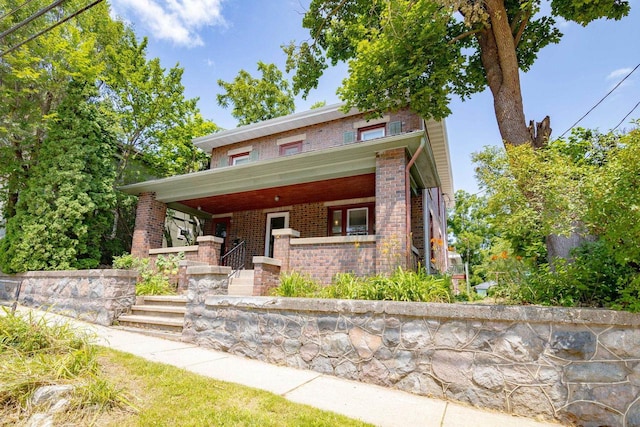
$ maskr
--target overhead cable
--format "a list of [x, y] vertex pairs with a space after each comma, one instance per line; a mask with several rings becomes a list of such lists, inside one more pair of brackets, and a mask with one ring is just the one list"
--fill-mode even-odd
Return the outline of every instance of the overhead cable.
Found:
[[4, 19], [10, 16], [25, 6], [34, 1], [35, 0], [27, 0], [27, 1], [16, 7], [12, 10], [1, 16], [0, 15], [0, 20]]
[[561, 138], [573, 128], [589, 114], [599, 105], [612, 93], [634, 72], [640, 67], [640, 62], [619, 82], [602, 98], [578, 120], [563, 133], [558, 137]]
[[23, 45], [40, 36], [73, 18], [86, 11], [103, 1], [104, 0], [96, 0], [90, 4], [80, 9], [68, 16], [50, 26], [34, 35], [1, 53], [0, 52], [0, 57], [12, 52], [17, 49]]
[[611, 131], [613, 132], [614, 131], [629, 117], [638, 106], [640, 106], [640, 100], [625, 116]]
[[0, 34], [0, 41], [7, 35], [30, 23], [31, 22], [61, 4], [64, 0], [56, 0], [51, 4], [41, 9], [26, 19], [1, 33]]

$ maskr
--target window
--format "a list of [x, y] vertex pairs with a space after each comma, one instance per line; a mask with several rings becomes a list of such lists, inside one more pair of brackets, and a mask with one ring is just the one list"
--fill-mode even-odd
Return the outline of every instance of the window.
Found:
[[329, 216], [328, 220], [329, 224], [328, 234], [331, 236], [341, 236], [363, 235], [374, 234], [374, 210], [375, 204], [371, 203], [366, 205], [335, 207], [329, 209]]
[[249, 163], [250, 159], [250, 153], [247, 152], [229, 156], [229, 165], [239, 165], [247, 163]]
[[379, 124], [381, 125], [376, 125], [358, 129], [358, 139], [361, 141], [365, 141], [383, 137], [385, 136], [385, 124]]
[[279, 152], [280, 156], [286, 156], [296, 154], [302, 152], [302, 141], [296, 141], [298, 142], [294, 142], [285, 144], [279, 146]]

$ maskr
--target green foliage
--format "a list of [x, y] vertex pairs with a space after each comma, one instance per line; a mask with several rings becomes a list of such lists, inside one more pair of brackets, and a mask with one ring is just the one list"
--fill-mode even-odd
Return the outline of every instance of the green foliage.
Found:
[[125, 254], [113, 257], [113, 267], [119, 269], [135, 269], [138, 273], [138, 280], [136, 286], [136, 295], [175, 295], [176, 283], [171, 283], [171, 278], [178, 274], [178, 268], [180, 260], [184, 259], [184, 253], [181, 252], [176, 255], [158, 256], [155, 261], [155, 265], [152, 266], [149, 258], [139, 258], [135, 257], [130, 254]]
[[273, 289], [273, 296], [290, 297], [312, 297], [317, 294], [320, 288], [319, 284], [309, 277], [293, 271], [292, 273], [282, 274], [280, 278], [280, 285]]
[[[93, 337], [85, 333], [80, 333], [67, 324], [54, 322], [48, 323], [44, 317], [37, 318], [32, 315], [22, 316], [3, 309], [0, 319], [0, 418], [4, 423], [18, 424], [22, 417], [28, 416], [34, 409], [29, 402], [29, 398], [38, 387], [53, 384], [72, 384], [75, 388], [72, 394], [72, 407], [75, 411], [98, 412], [104, 409], [121, 405], [124, 401], [123, 394], [101, 376], [97, 359], [97, 349], [92, 343]], [[103, 391], [110, 390], [109, 394]]]
[[50, 120], [47, 135], [39, 151], [40, 161], [33, 165], [15, 209], [15, 215], [7, 220], [7, 236], [2, 242], [2, 253], [0, 260], [3, 272], [20, 272], [30, 270], [53, 270], [94, 268], [100, 263], [101, 255], [99, 248], [102, 236], [111, 229], [111, 211], [115, 205], [113, 156], [116, 148], [115, 139], [90, 99], [96, 92], [90, 83], [70, 82], [67, 94]]
[[225, 108], [232, 106], [232, 116], [238, 120], [238, 126], [254, 123], [293, 113], [295, 109], [293, 93], [282, 73], [275, 64], [268, 64], [258, 61], [258, 69], [262, 74], [262, 78], [254, 78], [246, 70], [241, 70], [232, 82], [226, 82], [220, 79], [217, 84], [226, 92], [217, 95], [218, 104]]
[[[450, 94], [456, 94], [464, 98], [483, 90], [489, 82], [495, 94], [501, 85], [510, 85], [506, 78], [531, 67], [541, 49], [551, 43], [558, 43], [562, 34], [556, 26], [554, 15], [585, 25], [601, 17], [619, 19], [629, 13], [628, 1], [601, 0], [590, 2], [579, 0], [551, 0], [551, 13], [542, 14], [540, 0], [525, 2], [509, 0], [499, 5], [492, 3], [495, 19], [506, 19], [507, 31], [502, 32], [490, 22], [488, 3], [451, 0], [442, 3], [405, 0], [312, 0], [302, 23], [310, 31], [310, 40], [297, 45], [293, 42], [283, 47], [288, 57], [286, 71], [296, 70], [293, 80], [294, 90], [306, 97], [311, 89], [316, 88], [320, 77], [328, 66], [343, 61], [349, 63], [349, 76], [338, 91], [347, 104], [346, 109], [356, 107], [363, 111], [374, 110], [379, 113], [409, 104], [411, 108], [426, 118], [441, 119], [451, 113], [448, 107]], [[516, 79], [511, 107], [522, 110], [519, 84]], [[523, 111], [515, 111], [514, 117], [523, 117]], [[524, 129], [525, 125], [522, 119], [518, 126]], [[503, 122], [511, 118], [498, 117]], [[503, 139], [510, 141], [503, 133]]]
[[335, 276], [331, 285], [323, 287], [318, 283], [307, 277], [295, 272], [282, 275], [280, 287], [274, 289], [274, 295], [279, 296], [294, 297], [352, 299], [430, 302], [451, 302], [450, 280], [446, 278], [438, 278], [423, 271], [416, 272], [403, 270], [399, 267], [390, 277], [378, 275], [362, 279], [350, 273], [340, 273]]

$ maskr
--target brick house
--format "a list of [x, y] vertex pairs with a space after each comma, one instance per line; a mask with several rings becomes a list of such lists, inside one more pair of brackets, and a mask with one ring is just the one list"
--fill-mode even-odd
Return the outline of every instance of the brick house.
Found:
[[[192, 143], [211, 154], [210, 170], [124, 186], [122, 191], [139, 196], [132, 252], [136, 257], [183, 251], [189, 260], [215, 265], [228, 263], [220, 258], [232, 249], [241, 247], [243, 267], [254, 272], [255, 281], [254, 294], [262, 294], [268, 273], [296, 271], [308, 274], [327, 284], [336, 272], [352, 272], [362, 275], [391, 272], [397, 266], [412, 268], [420, 264], [431, 270], [444, 270], [447, 266], [445, 202], [453, 200], [453, 185], [445, 122], [426, 121], [406, 108], [368, 121], [357, 109], [346, 113], [340, 111], [341, 103], [216, 133], [195, 139]], [[198, 246], [163, 248], [162, 231], [167, 208], [197, 216], [204, 223], [204, 236], [198, 237]]]

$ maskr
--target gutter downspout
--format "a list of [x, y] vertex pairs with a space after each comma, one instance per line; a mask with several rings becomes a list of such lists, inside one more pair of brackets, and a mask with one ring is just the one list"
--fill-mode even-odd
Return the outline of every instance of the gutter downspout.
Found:
[[427, 274], [432, 274], [431, 267], [431, 247], [430, 243], [431, 239], [430, 211], [430, 202], [429, 204], [430, 193], [428, 189], [423, 189], [423, 218], [424, 240], [425, 266]]
[[[426, 140], [427, 136], [422, 136], [420, 144], [416, 151], [411, 158], [405, 169], [405, 189], [406, 211], [406, 228], [407, 232], [406, 237], [406, 250], [407, 268], [411, 268], [412, 252], [411, 225], [411, 205], [410, 182], [410, 170], [417, 158], [424, 148], [426, 144]], [[426, 126], [425, 131], [426, 133]]]

